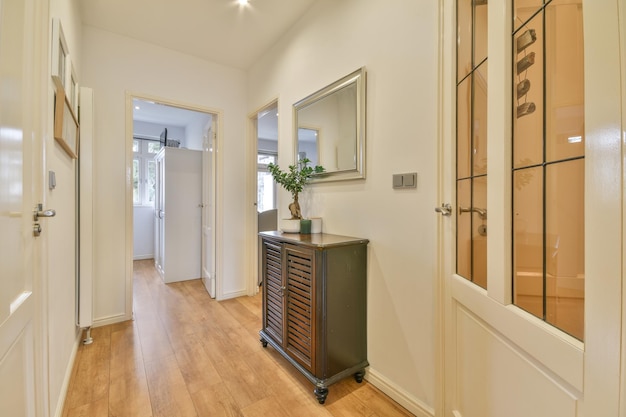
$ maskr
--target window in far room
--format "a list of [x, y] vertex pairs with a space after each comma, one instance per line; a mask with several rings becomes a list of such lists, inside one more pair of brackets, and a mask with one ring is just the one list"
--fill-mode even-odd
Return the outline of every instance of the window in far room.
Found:
[[270, 210], [276, 208], [276, 189], [274, 181], [267, 167], [269, 163], [277, 163], [277, 155], [263, 152], [259, 152], [257, 159], [257, 208], [259, 212]]
[[156, 171], [156, 165], [153, 157], [159, 152], [161, 145], [159, 141], [150, 140], [138, 138], [133, 138], [133, 205], [153, 206], [155, 197]]

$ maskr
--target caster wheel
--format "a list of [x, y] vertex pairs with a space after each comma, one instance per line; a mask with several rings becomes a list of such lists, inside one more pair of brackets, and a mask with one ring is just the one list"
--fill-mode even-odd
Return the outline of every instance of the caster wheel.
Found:
[[328, 389], [326, 388], [317, 387], [314, 391], [315, 394], [319, 403], [323, 405], [328, 395]]
[[362, 383], [364, 376], [364, 372], [362, 371], [354, 374], [355, 381], [358, 383]]

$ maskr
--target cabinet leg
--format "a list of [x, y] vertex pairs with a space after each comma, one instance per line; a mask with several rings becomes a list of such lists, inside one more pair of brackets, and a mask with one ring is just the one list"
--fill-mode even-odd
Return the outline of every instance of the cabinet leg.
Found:
[[261, 336], [260, 341], [261, 343], [264, 348], [266, 348], [268, 344], [268, 342], [262, 337]]
[[354, 376], [355, 379], [357, 383], [362, 383], [364, 376], [364, 371], [362, 370], [360, 371], [355, 373]]
[[326, 399], [328, 395], [328, 388], [320, 387], [316, 387], [314, 391], [314, 392], [319, 403], [320, 404], [324, 404]]

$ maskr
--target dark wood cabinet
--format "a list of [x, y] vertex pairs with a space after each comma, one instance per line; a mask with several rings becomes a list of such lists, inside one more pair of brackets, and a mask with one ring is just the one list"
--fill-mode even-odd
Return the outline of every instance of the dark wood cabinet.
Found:
[[366, 341], [366, 305], [367, 239], [356, 238], [326, 234], [285, 234], [278, 232], [261, 232], [261, 270], [263, 294], [263, 316], [260, 336], [264, 348], [269, 344], [277, 350], [315, 385], [315, 393], [319, 402], [323, 405], [328, 394], [328, 385], [352, 374], [358, 382], [362, 381], [364, 370], [368, 365]]

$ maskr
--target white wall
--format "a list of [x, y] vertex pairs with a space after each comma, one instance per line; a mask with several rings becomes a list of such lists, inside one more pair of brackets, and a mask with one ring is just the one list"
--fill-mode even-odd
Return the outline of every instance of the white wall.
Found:
[[218, 272], [223, 281], [221, 291], [224, 298], [243, 294], [246, 288], [244, 267], [240, 259], [239, 249], [245, 238], [243, 218], [244, 209], [240, 197], [245, 189], [245, 179], [238, 174], [245, 149], [244, 135], [246, 115], [245, 110], [245, 77], [243, 72], [207, 62], [200, 59], [84, 25], [83, 30], [83, 82], [94, 89], [95, 111], [95, 151], [98, 156], [95, 177], [95, 220], [94, 231], [97, 244], [95, 250], [95, 290], [94, 312], [96, 323], [102, 324], [130, 318], [131, 265], [125, 258], [133, 241], [128, 238], [132, 230], [126, 227], [126, 216], [132, 216], [126, 182], [127, 159], [130, 155], [126, 138], [125, 126], [127, 113], [125, 102], [127, 92], [161, 98], [166, 101], [222, 111], [223, 136], [218, 135], [221, 161], [217, 164], [223, 168], [223, 175], [218, 180], [218, 191], [223, 190], [221, 201], [217, 201], [218, 225], [228, 225], [228, 231], [219, 243], [218, 258]]
[[[366, 180], [312, 185], [300, 199], [305, 215], [323, 217], [323, 232], [370, 238], [368, 268], [368, 357], [371, 365], [368, 377], [378, 385], [409, 401], [412, 411], [430, 413], [434, 407], [435, 383], [435, 318], [434, 311], [435, 289], [436, 235], [437, 137], [437, 2], [406, 0], [367, 1], [359, 0], [319, 0], [295, 27], [249, 71], [248, 112], [258, 108], [279, 96], [279, 165], [284, 167], [293, 162], [292, 104], [364, 65], [367, 70], [367, 115]], [[418, 189], [392, 190], [392, 173], [418, 172]], [[280, 194], [279, 210], [284, 217], [290, 196], [283, 190]]]
[[[47, 323], [47, 350], [44, 354], [47, 360], [49, 408], [51, 415], [60, 414], [72, 367], [73, 360], [81, 332], [76, 326], [75, 306], [76, 282], [76, 185], [75, 178], [77, 166], [76, 161], [70, 158], [53, 138], [55, 88], [52, 79], [48, 76], [48, 127], [46, 137], [46, 165], [44, 169], [47, 178], [48, 171], [55, 171], [57, 187], [53, 190], [49, 190], [47, 182], [44, 184], [46, 208], [55, 209], [58, 215], [44, 222], [45, 236], [47, 243], [47, 261], [48, 279], [44, 288], [46, 304], [43, 308]], [[71, 59], [79, 82], [81, 79], [81, 48], [82, 30], [77, 0], [50, 0], [50, 18], [60, 18]], [[51, 25], [47, 31], [51, 33]]]

